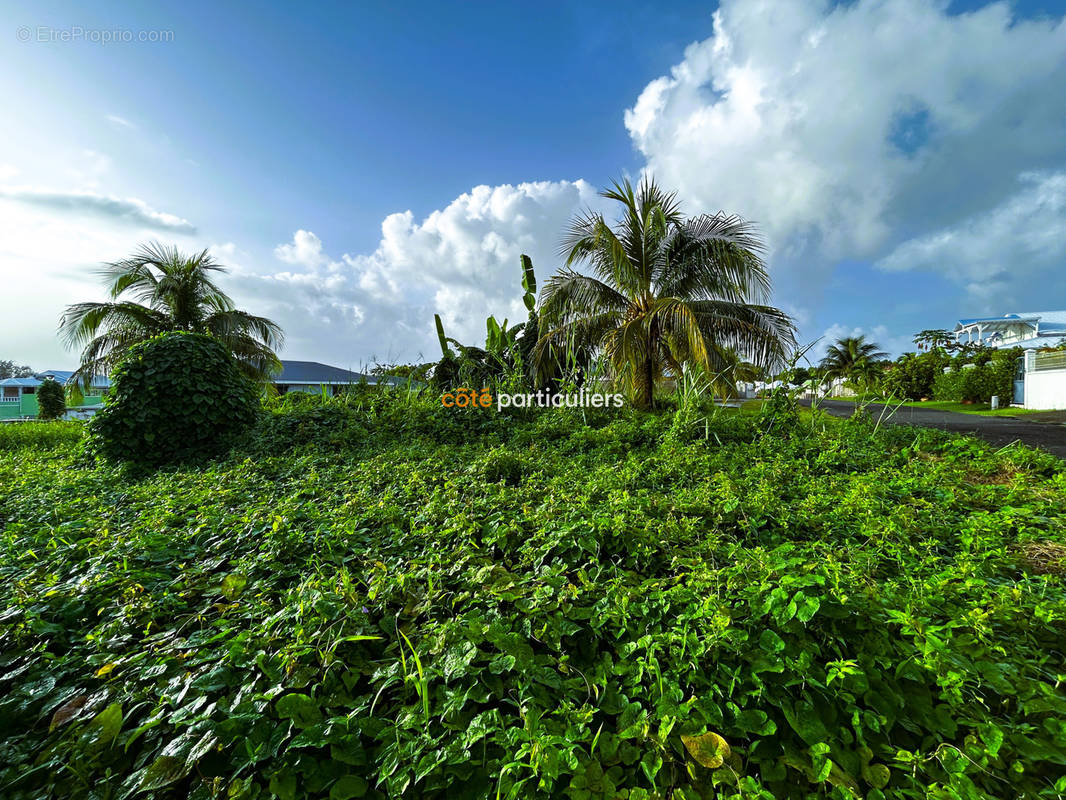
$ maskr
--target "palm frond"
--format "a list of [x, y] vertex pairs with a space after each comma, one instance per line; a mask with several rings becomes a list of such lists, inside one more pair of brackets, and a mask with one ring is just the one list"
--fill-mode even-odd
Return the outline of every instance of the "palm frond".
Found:
[[790, 317], [778, 309], [769, 306], [745, 304], [718, 300], [690, 301], [689, 306], [696, 314], [700, 328], [707, 340], [732, 351], [739, 357], [761, 368], [772, 371], [780, 368], [786, 360], [788, 354], [795, 346], [795, 327]]
[[576, 317], [608, 311], [623, 312], [629, 307], [630, 302], [623, 294], [600, 280], [564, 268], [548, 279], [542, 292], [540, 315], [547, 324], [552, 325], [566, 322]]
[[676, 298], [659, 298], [650, 313], [653, 317], [657, 329], [661, 331], [669, 346], [669, 352], [678, 364], [691, 361], [704, 368], [709, 368], [707, 343], [695, 312], [687, 303]]
[[165, 315], [153, 309], [131, 302], [108, 303], [92, 302], [84, 302], [68, 306], [61, 318], [59, 332], [64, 343], [69, 347], [82, 345], [94, 338], [103, 329], [121, 329], [129, 332], [138, 331], [142, 339], [168, 329], [169, 321]]
[[694, 299], [723, 299], [735, 302], [761, 302], [769, 295], [771, 283], [762, 257], [765, 247], [753, 224], [735, 216], [728, 216], [720, 213], [713, 216], [705, 215], [690, 220], [672, 230], [668, 241], [664, 243], [665, 256], [655, 277], [656, 289], [660, 295]]
[[106, 282], [109, 295], [118, 302], [73, 304], [67, 308], [60, 321], [60, 334], [69, 346], [85, 345], [78, 378], [107, 373], [130, 345], [164, 331], [179, 330], [209, 333], [220, 339], [238, 359], [249, 374], [260, 379], [281, 366], [274, 351], [284, 342], [280, 327], [270, 320], [240, 311], [215, 281], [213, 276], [226, 270], [205, 250], [189, 255], [155, 241], [140, 247], [128, 258], [104, 265], [100, 272]]

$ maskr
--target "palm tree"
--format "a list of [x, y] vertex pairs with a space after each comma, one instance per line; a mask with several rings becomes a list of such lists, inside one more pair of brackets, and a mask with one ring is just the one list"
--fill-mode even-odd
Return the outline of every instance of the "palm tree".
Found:
[[879, 344], [865, 341], [865, 335], [841, 338], [828, 347], [826, 354], [819, 364], [823, 380], [831, 380], [836, 378], [851, 379], [867, 379], [877, 371], [876, 361], [886, 358], [888, 354], [879, 350]]
[[163, 331], [188, 331], [212, 335], [231, 351], [247, 375], [257, 380], [264, 380], [281, 366], [274, 351], [283, 343], [283, 332], [274, 321], [236, 309], [233, 302], [214, 281], [214, 274], [227, 271], [206, 250], [194, 255], [183, 254], [176, 248], [153, 243], [141, 246], [130, 258], [104, 265], [99, 274], [105, 279], [111, 302], [84, 302], [68, 306], [60, 322], [60, 333], [68, 346], [84, 346], [79, 367], [72, 378], [85, 388], [94, 375], [108, 374], [131, 346]]
[[[622, 217], [614, 229], [593, 210], [573, 218], [561, 250], [567, 265], [546, 282], [541, 305], [542, 334], [537, 347], [538, 362], [567, 349], [599, 348], [606, 356], [613, 378], [639, 408], [653, 406], [655, 382], [668, 374], [679, 378], [684, 363], [693, 363], [712, 376], [725, 376], [739, 360], [770, 369], [782, 363], [794, 340], [792, 320], [780, 310], [760, 303], [770, 294], [770, 280], [761, 257], [764, 247], [752, 224], [723, 213], [684, 218], [674, 193], [665, 193], [652, 179], [644, 178], [636, 191], [627, 179], [600, 194], [621, 204]], [[589, 267], [591, 276], [573, 270], [575, 263]], [[728, 390], [731, 382], [727, 378], [714, 388]]]

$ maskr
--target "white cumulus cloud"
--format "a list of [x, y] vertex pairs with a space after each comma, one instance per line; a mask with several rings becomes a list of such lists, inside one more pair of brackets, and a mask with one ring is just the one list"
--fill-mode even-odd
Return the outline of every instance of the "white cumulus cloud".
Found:
[[356, 367], [372, 358], [389, 361], [439, 357], [432, 315], [439, 312], [449, 335], [475, 344], [485, 339], [485, 318], [491, 314], [516, 323], [527, 315], [521, 300], [519, 255], [531, 255], [541, 283], [558, 267], [555, 248], [570, 216], [601, 201], [592, 185], [580, 180], [475, 187], [419, 221], [410, 211], [390, 215], [382, 221], [380, 241], [374, 252], [331, 256], [320, 238], [309, 230], [297, 230], [291, 242], [279, 244], [273, 254], [290, 268], [273, 271], [240, 269], [233, 276], [239, 291], [269, 306], [258, 311], [275, 317], [288, 332], [287, 356], [313, 358]]
[[670, 74], [651, 81], [625, 115], [626, 128], [657, 178], [697, 209], [725, 208], [760, 222], [771, 238], [779, 266], [814, 276], [818, 260], [878, 258], [904, 235], [930, 232], [997, 204], [1010, 190], [1019, 173], [1066, 160], [1066, 91], [1066, 25], [1063, 20], [1015, 20], [1007, 3], [996, 3], [963, 15], [949, 14], [947, 3], [924, 0], [859, 0], [845, 5], [818, 0], [725, 0], [714, 16], [713, 36], [690, 46]]

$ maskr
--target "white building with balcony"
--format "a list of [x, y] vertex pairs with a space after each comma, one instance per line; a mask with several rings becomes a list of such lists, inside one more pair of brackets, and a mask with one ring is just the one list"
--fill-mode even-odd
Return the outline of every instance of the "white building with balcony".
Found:
[[1021, 347], [1031, 349], [1054, 347], [1066, 338], [1066, 310], [1045, 312], [1013, 313], [1002, 316], [959, 320], [953, 332], [957, 342], [980, 344], [997, 348]]
[[1055, 349], [1066, 340], [1066, 311], [1052, 311], [1008, 314], [1004, 316], [959, 320], [954, 330], [956, 341], [963, 343], [977, 343], [996, 348], [1022, 347], [1026, 352], [1018, 361], [1012, 403], [1033, 410], [1066, 410], [1066, 350]]

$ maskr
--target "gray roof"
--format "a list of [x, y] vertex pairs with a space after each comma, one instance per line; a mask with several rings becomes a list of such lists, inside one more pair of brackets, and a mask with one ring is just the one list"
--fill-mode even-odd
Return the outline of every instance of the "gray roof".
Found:
[[282, 370], [271, 379], [274, 384], [319, 384], [342, 385], [365, 383], [370, 384], [406, 385], [406, 379], [393, 376], [373, 376], [316, 362], [281, 360]]

